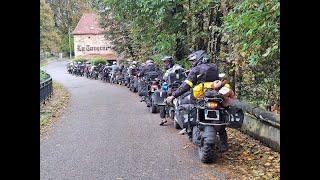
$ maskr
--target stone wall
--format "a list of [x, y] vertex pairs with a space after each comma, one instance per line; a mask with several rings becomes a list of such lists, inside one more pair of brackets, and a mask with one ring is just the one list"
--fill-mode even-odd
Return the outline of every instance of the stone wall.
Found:
[[244, 120], [241, 130], [243, 132], [262, 142], [262, 143], [276, 151], [280, 152], [280, 123], [278, 124], [271, 124], [265, 121], [262, 121], [248, 114], [246, 114]]

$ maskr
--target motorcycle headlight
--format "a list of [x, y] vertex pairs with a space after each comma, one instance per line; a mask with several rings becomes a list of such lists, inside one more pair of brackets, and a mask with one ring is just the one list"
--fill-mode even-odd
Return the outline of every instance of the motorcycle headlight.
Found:
[[217, 108], [218, 107], [218, 103], [216, 102], [207, 102], [206, 105], [208, 108], [213, 109]]

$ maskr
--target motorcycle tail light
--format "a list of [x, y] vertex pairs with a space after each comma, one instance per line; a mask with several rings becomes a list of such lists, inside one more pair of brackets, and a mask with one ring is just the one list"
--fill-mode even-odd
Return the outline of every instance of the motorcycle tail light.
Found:
[[218, 103], [216, 102], [207, 102], [206, 106], [211, 109], [214, 109], [218, 107]]

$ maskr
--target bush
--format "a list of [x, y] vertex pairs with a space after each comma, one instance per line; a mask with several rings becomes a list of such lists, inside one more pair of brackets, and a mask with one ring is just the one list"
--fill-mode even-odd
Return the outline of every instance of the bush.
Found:
[[79, 62], [84, 63], [88, 61], [88, 60], [83, 57], [78, 57], [73, 60], [75, 62]]
[[187, 70], [191, 68], [192, 65], [190, 61], [186, 58], [183, 59], [179, 61], [176, 62], [181, 65], [183, 68]]
[[156, 65], [161, 69], [164, 70], [165, 68], [165, 66], [162, 60], [161, 60], [163, 56], [159, 55], [153, 55], [155, 56], [151, 56], [151, 58]]
[[41, 70], [40, 71], [40, 82], [46, 80], [48, 78], [49, 78], [50, 75], [45, 72]]
[[106, 60], [104, 58], [100, 57], [94, 57], [96, 58], [92, 58], [90, 61], [92, 65], [98, 65], [100, 63], [105, 65], [106, 64]]

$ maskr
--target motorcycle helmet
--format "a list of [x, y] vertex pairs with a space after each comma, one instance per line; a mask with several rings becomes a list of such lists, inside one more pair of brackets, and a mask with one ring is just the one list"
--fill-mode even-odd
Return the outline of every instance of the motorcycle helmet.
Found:
[[209, 61], [209, 57], [205, 51], [203, 50], [199, 50], [197, 51], [196, 51], [192, 53], [188, 56], [188, 60], [192, 62], [192, 67], [194, 67], [201, 64], [206, 63], [210, 62]]
[[225, 84], [224, 87], [231, 89], [231, 88], [230, 84]]
[[149, 60], [146, 61], [147, 66], [148, 64], [152, 64], [153, 62], [153, 61], [149, 59]]
[[172, 56], [166, 56], [161, 59], [165, 64], [165, 68], [168, 69], [172, 68], [174, 64], [174, 60]]
[[117, 63], [114, 61], [113, 64], [114, 65]]

